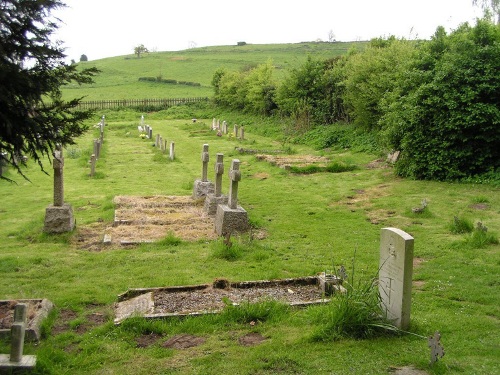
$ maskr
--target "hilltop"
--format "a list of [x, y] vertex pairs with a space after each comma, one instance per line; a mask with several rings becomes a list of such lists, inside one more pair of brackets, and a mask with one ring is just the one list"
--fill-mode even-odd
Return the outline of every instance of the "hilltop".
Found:
[[[306, 42], [293, 44], [248, 44], [240, 46], [217, 46], [194, 48], [181, 51], [154, 52], [143, 54], [140, 59], [133, 55], [119, 56], [79, 63], [83, 68], [94, 66], [102, 71], [96, 79], [94, 84], [86, 86], [69, 86], [63, 90], [66, 99], [85, 96], [85, 100], [131, 99], [154, 98], [205, 97], [214, 94], [211, 86], [212, 76], [216, 69], [224, 67], [230, 70], [243, 70], [248, 69], [271, 60], [276, 68], [277, 75], [283, 77], [288, 69], [299, 66], [310, 56], [321, 58], [330, 58], [344, 54], [352, 48], [364, 48], [367, 42]], [[173, 84], [143, 81], [138, 80], [147, 77], [199, 84], [200, 85]]]

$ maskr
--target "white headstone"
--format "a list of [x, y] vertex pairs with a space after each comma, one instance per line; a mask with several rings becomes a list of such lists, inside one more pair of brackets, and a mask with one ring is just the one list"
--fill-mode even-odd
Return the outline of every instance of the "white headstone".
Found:
[[379, 282], [379, 291], [382, 301], [382, 306], [388, 319], [392, 321], [395, 326], [404, 330], [409, 327], [410, 319], [411, 303], [412, 281], [414, 238], [407, 233], [397, 228], [381, 228], [380, 247]]

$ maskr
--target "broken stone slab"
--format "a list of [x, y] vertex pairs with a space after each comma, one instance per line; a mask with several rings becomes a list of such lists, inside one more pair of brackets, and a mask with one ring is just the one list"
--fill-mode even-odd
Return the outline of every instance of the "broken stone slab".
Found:
[[[7, 309], [8, 306], [12, 306], [17, 303], [25, 303], [29, 306], [28, 310], [31, 311], [34, 309], [34, 316], [33, 313], [28, 314], [27, 324], [25, 334], [25, 341], [40, 341], [41, 335], [41, 325], [43, 321], [48, 315], [55, 305], [52, 302], [46, 299], [20, 299], [18, 300], [0, 300], [0, 310]], [[0, 338], [9, 337], [10, 333], [10, 328], [2, 328], [0, 331]]]

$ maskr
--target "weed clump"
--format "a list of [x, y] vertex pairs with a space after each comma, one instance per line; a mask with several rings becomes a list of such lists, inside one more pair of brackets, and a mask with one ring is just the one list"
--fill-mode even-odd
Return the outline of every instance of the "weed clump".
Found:
[[452, 234], [460, 234], [469, 233], [473, 231], [474, 227], [473, 223], [471, 220], [464, 218], [460, 218], [456, 216], [454, 216], [453, 220], [449, 225], [449, 229]]

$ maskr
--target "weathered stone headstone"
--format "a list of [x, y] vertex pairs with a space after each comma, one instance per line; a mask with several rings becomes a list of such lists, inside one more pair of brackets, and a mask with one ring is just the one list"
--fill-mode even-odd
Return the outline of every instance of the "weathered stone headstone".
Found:
[[227, 134], [227, 122], [224, 120], [222, 125], [223, 133], [226, 134]]
[[71, 205], [64, 203], [64, 188], [63, 173], [64, 161], [62, 149], [59, 147], [54, 153], [53, 163], [54, 175], [54, 200], [53, 204], [46, 208], [44, 231], [50, 233], [60, 233], [72, 231], [75, 226], [75, 221]]
[[242, 207], [238, 205], [238, 200], [237, 196], [238, 190], [238, 184], [241, 179], [240, 162], [238, 159], [233, 159], [229, 173], [230, 185], [228, 197], [228, 205], [223, 204], [218, 205], [215, 220], [215, 231], [219, 236], [223, 236], [237, 232], [242, 232], [248, 230], [249, 226], [247, 212]]
[[155, 146], [156, 148], [160, 147], [160, 134], [157, 134], [156, 137], [155, 142]]
[[245, 139], [244, 128], [245, 127], [241, 126], [240, 131], [240, 139], [243, 140]]
[[381, 228], [380, 247], [379, 282], [379, 291], [381, 298], [382, 307], [385, 312], [388, 319], [398, 328], [405, 330], [409, 327], [410, 319], [413, 264], [413, 255], [414, 241], [413, 237], [401, 230], [396, 228]]
[[172, 141], [170, 145], [170, 152], [169, 157], [172, 162], [175, 158], [175, 143]]
[[204, 210], [210, 216], [216, 215], [217, 209], [218, 204], [227, 204], [228, 200], [227, 196], [222, 195], [222, 177], [224, 172], [223, 155], [222, 153], [217, 153], [217, 159], [215, 165], [215, 176], [216, 174], [215, 183], [215, 192], [207, 194], [205, 201]]
[[96, 160], [95, 154], [92, 154], [90, 160], [90, 166], [91, 172], [90, 170], [90, 175], [92, 178], [95, 174]]
[[149, 139], [153, 139], [153, 131], [152, 127], [148, 127], [149, 132], [148, 137]]
[[234, 127], [234, 134], [235, 138], [238, 138], [239, 133], [238, 130], [239, 130], [238, 125], [235, 124]]
[[207, 196], [207, 194], [214, 192], [214, 184], [208, 180], [208, 173], [209, 151], [208, 153], [209, 145], [204, 143], [201, 157], [202, 163], [202, 176], [201, 180], [195, 180], [193, 190], [193, 198], [196, 199]]
[[11, 326], [11, 347], [10, 356], [4, 355], [0, 355], [0, 370], [11, 369], [11, 370], [22, 369], [33, 369], [36, 363], [36, 356], [23, 355], [25, 333], [26, 329], [27, 304], [19, 303], [15, 306], [14, 315], [14, 321]]

